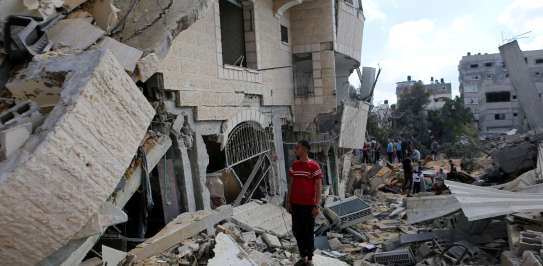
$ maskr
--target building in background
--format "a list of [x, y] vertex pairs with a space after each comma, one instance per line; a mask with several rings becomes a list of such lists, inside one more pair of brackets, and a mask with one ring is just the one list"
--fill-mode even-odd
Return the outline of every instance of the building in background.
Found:
[[[508, 132], [514, 129], [521, 130], [525, 129], [523, 112], [518, 100], [515, 89], [512, 84], [508, 72], [507, 67], [504, 63], [500, 54], [473, 54], [469, 53], [462, 57], [458, 67], [459, 71], [460, 92], [464, 102], [465, 106], [471, 110], [478, 125], [479, 130], [481, 137], [487, 137]], [[543, 89], [543, 50], [536, 50], [532, 51], [524, 51], [525, 61], [529, 66], [531, 79], [536, 85], [540, 93], [533, 96], [541, 98], [541, 92]]]
[[[442, 77], [439, 81], [433, 77], [430, 78], [430, 83], [426, 84], [423, 83], [424, 89], [429, 95], [429, 99], [430, 101], [426, 107], [426, 110], [437, 110], [443, 107], [447, 99], [452, 99], [452, 87], [450, 82], [446, 82]], [[405, 81], [397, 82], [396, 90], [396, 94], [398, 101], [402, 96], [402, 95], [410, 90], [417, 82], [413, 80], [411, 76], [407, 76], [407, 80]]]

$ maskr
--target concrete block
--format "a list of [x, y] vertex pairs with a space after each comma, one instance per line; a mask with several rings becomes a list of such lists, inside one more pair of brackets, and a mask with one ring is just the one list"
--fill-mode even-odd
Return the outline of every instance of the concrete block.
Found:
[[124, 44], [116, 40], [106, 36], [103, 40], [98, 43], [97, 47], [105, 48], [111, 51], [116, 58], [123, 66], [126, 71], [130, 72], [134, 71], [137, 62], [143, 54], [143, 52], [137, 49]]
[[274, 235], [266, 233], [262, 233], [262, 238], [267, 245], [271, 248], [279, 248], [282, 246], [280, 241], [278, 237]]
[[5, 129], [12, 126], [23, 123], [30, 122], [32, 125], [32, 130], [34, 130], [42, 123], [44, 118], [40, 111], [38, 106], [34, 102], [28, 101], [18, 103], [14, 106], [0, 114], [0, 129]]
[[68, 48], [81, 51], [87, 49], [106, 33], [102, 30], [92, 25], [84, 19], [66, 19], [58, 22], [47, 32], [49, 38], [53, 43], [53, 48], [56, 49], [64, 47], [68, 47]]
[[20, 148], [25, 143], [32, 133], [32, 123], [24, 123], [13, 127], [11, 127], [0, 132], [0, 161], [4, 160], [7, 158]]
[[31, 62], [27, 69], [41, 69], [44, 76], [53, 73], [70, 73], [62, 84], [61, 98], [40, 127], [39, 131], [31, 136], [15, 156], [10, 157], [0, 168], [0, 223], [3, 229], [0, 235], [0, 256], [4, 265], [34, 265], [66, 245], [85, 225], [111, 195], [133, 158], [154, 115], [154, 110], [111, 53], [105, 50], [99, 49], [80, 54], [49, 58]]

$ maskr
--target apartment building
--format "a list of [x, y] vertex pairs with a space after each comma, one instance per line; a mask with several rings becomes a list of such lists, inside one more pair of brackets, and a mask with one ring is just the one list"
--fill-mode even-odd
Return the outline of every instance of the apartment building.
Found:
[[[339, 172], [342, 154], [338, 154], [337, 147], [356, 148], [363, 146], [368, 104], [356, 100], [338, 101], [337, 95], [348, 89], [348, 77], [360, 63], [364, 18], [361, 1], [296, 0], [292, 1], [280, 0], [217, 0], [210, 3], [208, 12], [194, 24], [175, 38], [166, 57], [161, 64], [161, 71], [164, 76], [164, 89], [169, 97], [166, 104], [168, 112], [184, 116], [190, 129], [195, 132], [193, 141], [186, 158], [192, 168], [193, 184], [202, 188], [194, 191], [206, 192], [205, 188], [207, 177], [231, 168], [233, 172], [224, 183], [240, 185], [232, 190], [245, 191], [245, 185], [253, 190], [240, 198], [253, 196], [281, 196], [286, 190], [286, 166], [289, 162], [288, 145], [283, 146], [283, 136], [303, 136], [320, 145], [314, 150], [324, 156], [318, 158], [325, 168], [331, 183], [338, 183]], [[194, 203], [189, 202], [190, 206], [203, 207], [209, 205], [206, 195]], [[256, 179], [250, 174], [255, 170]]]
[[[452, 87], [450, 82], [446, 82], [442, 77], [439, 81], [433, 77], [430, 78], [430, 83], [426, 84], [423, 83], [424, 89], [428, 93], [429, 97], [429, 102], [427, 106], [426, 105], [426, 110], [437, 110], [443, 107], [447, 99], [452, 99]], [[396, 94], [398, 101], [402, 96], [402, 95], [410, 90], [418, 81], [413, 80], [411, 76], [407, 76], [407, 80], [405, 81], [397, 82], [396, 90]]]
[[[470, 109], [473, 113], [482, 137], [505, 133], [513, 129], [521, 130], [525, 129], [524, 117], [522, 109], [517, 98], [516, 91], [509, 78], [507, 67], [503, 61], [501, 55], [497, 53], [493, 54], [473, 54], [469, 53], [462, 57], [458, 67], [459, 71], [460, 91], [462, 98], [463, 96], [465, 106]], [[535, 50], [533, 51], [524, 51], [525, 60], [529, 67], [530, 71], [530, 77], [540, 91], [543, 89], [543, 50]], [[533, 96], [541, 98], [541, 94]]]

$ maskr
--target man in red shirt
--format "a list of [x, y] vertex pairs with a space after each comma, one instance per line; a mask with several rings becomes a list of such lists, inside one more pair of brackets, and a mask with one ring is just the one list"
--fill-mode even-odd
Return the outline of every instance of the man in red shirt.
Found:
[[321, 199], [322, 177], [322, 172], [318, 163], [313, 160], [309, 159], [310, 144], [307, 141], [303, 140], [297, 143], [295, 147], [295, 153], [298, 159], [292, 165], [289, 169], [289, 183], [287, 207], [292, 216], [292, 230], [296, 239], [301, 259], [295, 265], [312, 265], [312, 259], [314, 248], [314, 232], [315, 218], [319, 213], [319, 207]]

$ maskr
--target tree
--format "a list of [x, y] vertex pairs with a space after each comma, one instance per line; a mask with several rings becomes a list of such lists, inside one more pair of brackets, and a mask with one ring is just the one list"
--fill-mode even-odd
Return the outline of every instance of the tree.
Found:
[[429, 95], [426, 91], [422, 82], [417, 82], [408, 90], [402, 94], [398, 101], [398, 106], [396, 114], [394, 116], [393, 132], [397, 135], [393, 137], [399, 137], [411, 140], [416, 145], [420, 147], [422, 146], [429, 146], [431, 142], [428, 123], [427, 123], [425, 106], [429, 103]]
[[433, 137], [443, 144], [443, 150], [448, 156], [470, 158], [476, 156], [479, 152], [478, 145], [478, 132], [473, 123], [474, 120], [473, 115], [469, 109], [464, 106], [463, 98], [456, 97], [455, 98], [446, 100], [445, 105], [439, 110], [429, 112], [428, 119]]

